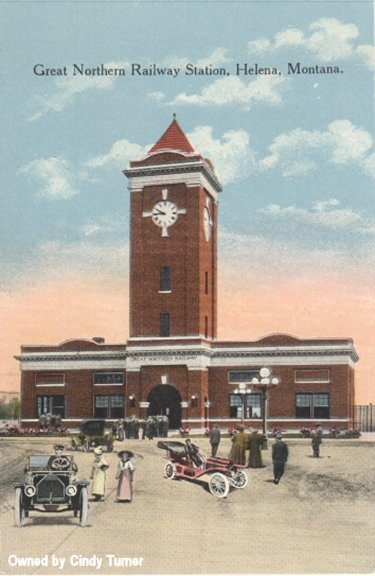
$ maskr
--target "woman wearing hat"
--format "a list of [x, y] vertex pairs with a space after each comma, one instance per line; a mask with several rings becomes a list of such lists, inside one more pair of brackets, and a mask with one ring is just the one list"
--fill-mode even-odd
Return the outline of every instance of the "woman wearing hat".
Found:
[[102, 448], [99, 446], [94, 449], [95, 458], [92, 467], [90, 478], [93, 480], [91, 488], [92, 495], [97, 502], [104, 497], [105, 491], [106, 471], [109, 467], [109, 465], [105, 459], [102, 452]]
[[118, 479], [117, 496], [117, 501], [122, 502], [131, 502], [133, 494], [133, 480], [135, 468], [131, 460], [134, 455], [132, 451], [120, 451], [118, 454], [119, 460], [118, 469], [116, 479]]

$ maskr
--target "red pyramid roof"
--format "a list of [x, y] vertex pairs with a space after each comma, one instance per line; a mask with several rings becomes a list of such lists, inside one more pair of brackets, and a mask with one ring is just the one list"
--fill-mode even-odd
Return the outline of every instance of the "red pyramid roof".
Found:
[[193, 147], [190, 143], [185, 134], [179, 125], [175, 118], [167, 129], [156, 143], [149, 149], [148, 154], [167, 149], [187, 153], [194, 153], [195, 151]]

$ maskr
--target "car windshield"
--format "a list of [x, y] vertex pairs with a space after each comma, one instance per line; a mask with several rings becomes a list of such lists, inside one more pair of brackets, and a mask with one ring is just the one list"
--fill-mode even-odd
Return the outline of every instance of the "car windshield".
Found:
[[[31, 456], [29, 456], [29, 469], [40, 468], [51, 468], [51, 459], [59, 458], [60, 457], [48, 454], [34, 454]], [[63, 459], [69, 462], [69, 466], [71, 466], [73, 461], [73, 456], [66, 456], [64, 453]]]
[[29, 467], [32, 468], [44, 468], [48, 466], [48, 463], [51, 457], [52, 456], [43, 454], [41, 455], [33, 455], [29, 456]]

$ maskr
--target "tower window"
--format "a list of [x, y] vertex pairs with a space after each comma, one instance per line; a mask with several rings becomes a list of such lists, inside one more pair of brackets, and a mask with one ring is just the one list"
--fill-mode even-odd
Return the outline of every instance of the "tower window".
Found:
[[208, 338], [208, 318], [209, 317], [205, 316], [205, 337]]
[[161, 313], [160, 316], [160, 336], [165, 337], [171, 336], [170, 335], [170, 314], [168, 313]]
[[165, 291], [171, 291], [171, 268], [168, 266], [164, 266], [160, 268], [160, 291], [164, 292]]
[[208, 273], [209, 272], [205, 271], [205, 294], [208, 295]]

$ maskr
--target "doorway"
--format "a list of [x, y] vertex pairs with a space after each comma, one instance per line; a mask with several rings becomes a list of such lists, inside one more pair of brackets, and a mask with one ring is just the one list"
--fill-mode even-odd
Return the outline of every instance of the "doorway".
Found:
[[168, 416], [170, 429], [178, 429], [181, 425], [181, 396], [177, 389], [170, 385], [165, 384], [161, 384], [152, 389], [146, 401], [150, 402], [148, 412], [149, 415], [164, 415]]

